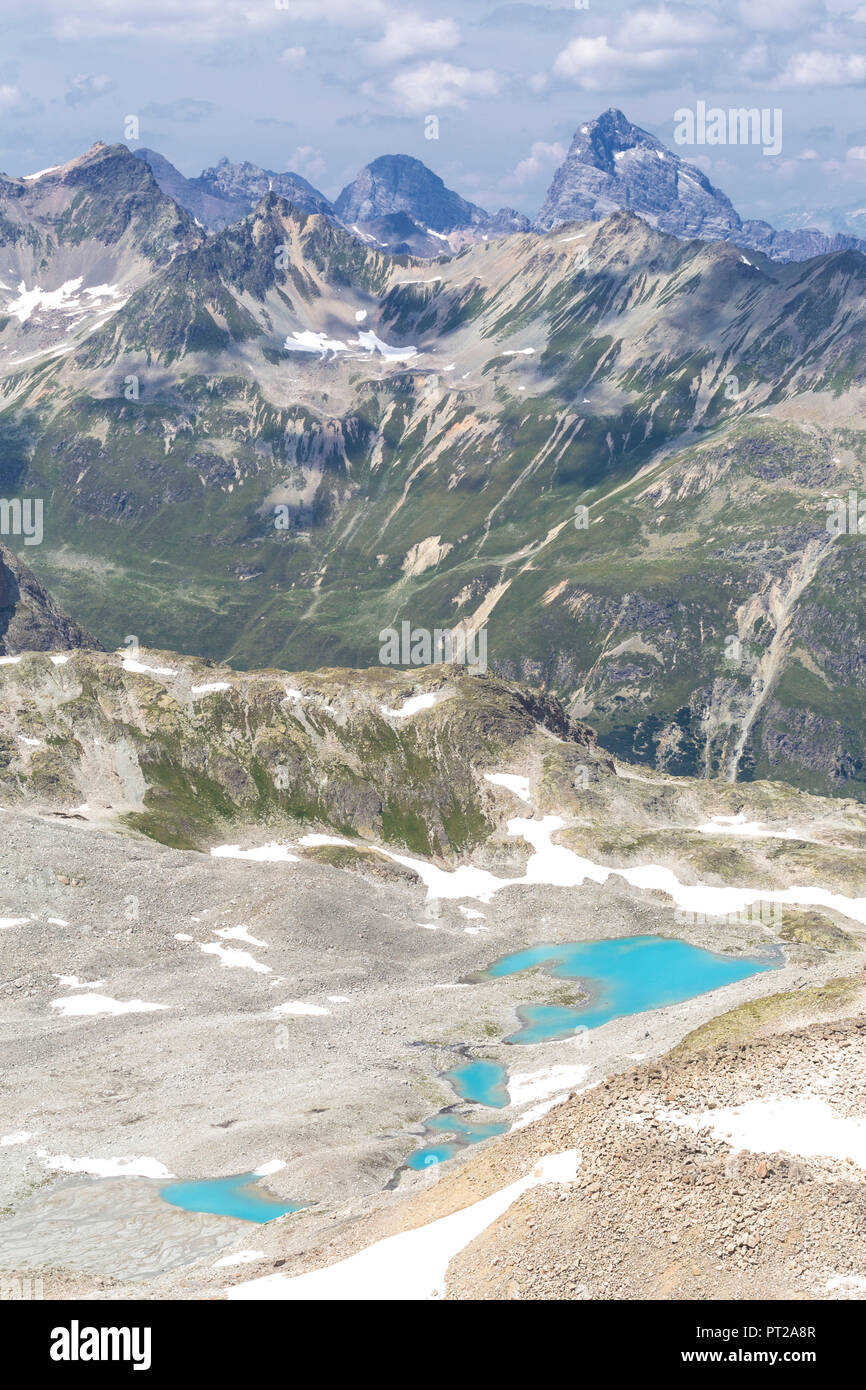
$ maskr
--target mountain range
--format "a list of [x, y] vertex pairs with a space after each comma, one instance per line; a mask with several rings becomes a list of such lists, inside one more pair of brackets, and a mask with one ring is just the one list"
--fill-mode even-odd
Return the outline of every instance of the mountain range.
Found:
[[535, 221], [508, 207], [491, 214], [452, 191], [423, 162], [406, 155], [384, 155], [366, 166], [332, 203], [298, 174], [269, 171], [248, 162], [232, 164], [225, 158], [195, 179], [187, 179], [157, 152], [141, 148], [134, 153], [149, 164], [161, 188], [209, 230], [218, 230], [252, 211], [267, 192], [274, 191], [305, 212], [322, 212], [378, 248], [401, 254], [432, 256], [455, 253], [470, 241], [534, 229], [544, 231], [574, 220], [598, 220], [619, 209], [630, 209], [654, 226], [675, 236], [734, 240], [780, 261], [799, 260], [831, 251], [866, 248], [866, 243], [819, 214], [825, 230], [789, 216], [789, 223], [782, 231], [761, 220], [743, 220], [725, 194], [714, 187], [698, 167], [685, 161], [613, 107], [577, 130], [565, 160], [557, 171]]
[[[552, 227], [481, 236], [433, 262], [376, 248], [324, 211], [305, 211], [271, 188], [246, 216], [210, 233], [160, 185], [147, 163], [120, 146], [98, 147], [64, 168], [0, 184], [5, 277], [0, 293], [0, 490], [45, 501], [45, 540], [26, 557], [66, 610], [109, 647], [127, 639], [251, 667], [376, 666], [385, 630], [401, 624], [486, 634], [491, 669], [549, 690], [597, 729], [603, 748], [668, 771], [732, 780], [769, 776], [817, 791], [864, 797], [866, 628], [855, 601], [866, 572], [855, 512], [866, 456], [863, 422], [865, 257], [852, 248], [784, 262], [730, 240], [672, 236], [632, 209], [604, 213], [598, 192], [579, 220], [560, 224], [580, 180], [562, 178], [545, 214]], [[345, 214], [402, 217], [407, 185], [393, 165], [340, 196]], [[199, 193], [236, 199], [245, 179], [224, 167]], [[634, 192], [650, 152], [642, 146], [611, 175]], [[690, 215], [722, 231], [703, 185]], [[828, 524], [833, 516], [853, 491], [855, 526]], [[439, 225], [462, 216], [475, 236], [471, 206], [451, 202]], [[603, 118], [585, 155], [602, 163]]]

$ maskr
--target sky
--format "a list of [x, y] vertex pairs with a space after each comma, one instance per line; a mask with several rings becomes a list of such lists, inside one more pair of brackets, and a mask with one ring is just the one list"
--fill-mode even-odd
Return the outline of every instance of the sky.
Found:
[[[506, 205], [534, 215], [578, 125], [613, 105], [697, 165], [732, 199], [743, 216], [773, 218], [789, 210], [866, 205], [866, 0], [732, 0], [710, 3], [633, 4], [622, 0], [497, 4], [495, 0], [445, 0], [435, 7], [403, 0], [60, 0], [0, 0], [0, 170], [18, 176], [69, 160], [98, 140], [156, 149], [189, 176], [225, 157], [302, 174], [331, 198], [370, 160], [381, 154], [406, 153], [421, 159], [465, 197], [491, 209]], [[675, 112], [701, 101], [709, 106], [774, 108], [782, 111], [783, 149], [773, 157], [758, 146], [674, 146]], [[129, 115], [138, 117], [140, 140], [124, 138]]]

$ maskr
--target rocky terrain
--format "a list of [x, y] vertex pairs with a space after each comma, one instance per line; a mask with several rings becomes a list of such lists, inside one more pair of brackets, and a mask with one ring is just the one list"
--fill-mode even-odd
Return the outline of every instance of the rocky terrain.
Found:
[[[514, 1199], [448, 1262], [448, 1297], [645, 1297], [733, 1297], [756, 1293], [854, 1296], [861, 1171], [820, 1150], [804, 1166], [790, 1148], [736, 1159], [704, 1120], [759, 1098], [810, 1099], [857, 1116], [860, 1030], [842, 1022], [861, 1012], [864, 946], [863, 812], [857, 802], [817, 798], [775, 782], [749, 786], [647, 774], [610, 756], [555, 699], [501, 678], [444, 666], [419, 672], [240, 672], [171, 653], [78, 650], [13, 655], [0, 669], [0, 997], [4, 1076], [0, 1092], [0, 1269], [5, 1277], [42, 1279], [46, 1297], [229, 1297], [244, 1276], [286, 1278], [339, 1261], [388, 1235], [419, 1228], [517, 1182]], [[735, 983], [546, 1042], [509, 1043], [518, 1009], [578, 1004], [582, 988], [544, 972], [494, 979], [486, 970], [497, 957], [533, 944], [661, 936], [764, 964]], [[489, 1107], [458, 1101], [445, 1073], [469, 1057], [506, 1068], [509, 1104], [494, 1114], [510, 1132], [427, 1173], [404, 1166], [428, 1135], [431, 1111], [470, 1127], [490, 1121]], [[261, 1170], [269, 1192], [304, 1209], [262, 1226], [177, 1208], [159, 1195], [172, 1179], [202, 1180]], [[578, 1149], [576, 1182], [519, 1186], [537, 1157]]]
[[100, 649], [100, 644], [61, 610], [33, 573], [15, 554], [0, 543], [0, 656], [9, 657], [25, 652], [61, 652], [81, 648]]
[[507, 206], [492, 214], [463, 198], [418, 159], [405, 155], [384, 155], [370, 162], [332, 202], [300, 175], [264, 169], [248, 161], [233, 163], [224, 157], [196, 178], [187, 179], [159, 153], [145, 148], [133, 152], [149, 164], [161, 189], [210, 230], [219, 230], [251, 212], [268, 192], [274, 191], [302, 211], [324, 214], [377, 248], [396, 255], [449, 256], [476, 240], [529, 231], [531, 227], [543, 232], [572, 221], [597, 220], [619, 210], [630, 210], [658, 229], [683, 238], [731, 240], [785, 263], [847, 249], [864, 250], [858, 210], [789, 214], [778, 229], [761, 220], [742, 219], [727, 196], [712, 185], [701, 170], [633, 123], [618, 109], [612, 108], [578, 127], [566, 157], [556, 173], [535, 221]]
[[[376, 251], [320, 214], [305, 215], [271, 191], [250, 217], [207, 238], [188, 225], [194, 245], [165, 241], [165, 265], [73, 349], [19, 363], [31, 321], [6, 323], [16, 342], [0, 399], [0, 485], [13, 494], [48, 499], [38, 575], [106, 647], [137, 640], [242, 666], [374, 666], [391, 625], [485, 633], [490, 669], [554, 693], [618, 756], [689, 776], [781, 779], [821, 794], [862, 795], [863, 770], [863, 624], [846, 598], [861, 584], [860, 492], [864, 486], [862, 307], [866, 261], [854, 251], [783, 265], [725, 242], [679, 241], [630, 213], [474, 244], [452, 259], [417, 261]], [[142, 163], [118, 147], [92, 155], [83, 171], [44, 175], [45, 198], [77, 199], [75, 217], [97, 227], [103, 179], [133, 183], [157, 221], [170, 206]], [[81, 247], [112, 256], [124, 239], [112, 224]], [[79, 185], [86, 172], [94, 210]]]
[[565, 160], [555, 175], [534, 225], [545, 231], [575, 221], [602, 219], [618, 209], [630, 209], [656, 228], [679, 237], [731, 241], [783, 262], [804, 260], [814, 256], [851, 249], [866, 251], [866, 241], [840, 232], [828, 234], [809, 224], [778, 230], [762, 220], [742, 220], [728, 197], [713, 185], [696, 165], [681, 158], [653, 136], [627, 120], [621, 111], [613, 108], [577, 129]]

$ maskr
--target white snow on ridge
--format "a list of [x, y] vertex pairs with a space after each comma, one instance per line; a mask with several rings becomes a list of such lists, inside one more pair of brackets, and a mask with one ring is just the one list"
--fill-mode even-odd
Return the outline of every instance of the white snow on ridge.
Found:
[[[464, 864], [450, 871], [424, 860], [375, 845], [361, 846], [334, 837], [304, 838], [300, 843], [341, 843], [357, 849], [371, 849], [415, 872], [427, 886], [427, 900], [473, 898], [489, 904], [494, 894], [507, 887], [526, 884], [578, 888], [588, 881], [602, 885], [615, 875], [641, 891], [665, 893], [682, 911], [720, 917], [739, 914], [752, 905], [763, 902], [830, 908], [866, 927], [866, 897], [851, 898], [820, 887], [794, 886], [783, 890], [683, 884], [670, 868], [653, 864], [623, 868], [601, 865], [582, 857], [563, 845], [553, 844], [552, 834], [566, 825], [561, 816], [547, 815], [540, 819], [512, 818], [507, 823], [508, 835], [524, 839], [533, 849], [523, 875], [510, 878], [501, 877], [488, 870]], [[210, 852], [246, 858], [294, 858], [280, 845], [242, 852], [235, 845]]]
[[105, 984], [105, 980], [101, 980], [90, 982], [83, 982], [75, 975], [67, 975], [54, 973], [54, 978], [58, 980], [60, 987], [71, 989], [95, 989]]
[[510, 791], [519, 798], [530, 804], [530, 784], [527, 776], [504, 774], [484, 774], [486, 780], [497, 786], [502, 787]]
[[860, 1169], [866, 1169], [866, 1116], [843, 1116], [822, 1099], [811, 1095], [755, 1099], [739, 1106], [716, 1109], [690, 1115], [678, 1110], [658, 1112], [657, 1117], [681, 1127], [698, 1131], [708, 1127], [715, 1138], [720, 1139], [737, 1149], [755, 1153], [786, 1152], [799, 1157], [822, 1157], [853, 1161]]
[[394, 718], [406, 718], [424, 710], [431, 708], [441, 699], [441, 692], [431, 692], [408, 698], [399, 709], [393, 709], [381, 704], [380, 711], [385, 717]]
[[456, 1255], [503, 1214], [528, 1189], [540, 1183], [569, 1183], [575, 1180], [581, 1159], [576, 1149], [542, 1158], [528, 1175], [468, 1207], [416, 1229], [388, 1237], [331, 1266], [293, 1277], [273, 1273], [224, 1290], [229, 1300], [324, 1301], [408, 1301], [427, 1300], [445, 1295], [447, 1268]]
[[299, 857], [290, 853], [284, 845], [276, 843], [271, 843], [263, 846], [242, 851], [239, 845], [224, 845], [211, 848], [210, 853], [212, 857], [240, 859], [261, 862], [300, 862]]
[[254, 1171], [254, 1176], [259, 1177], [263, 1177], [271, 1175], [284, 1169], [287, 1166], [284, 1160], [274, 1159], [266, 1162], [256, 1167]]
[[0, 1137], [0, 1147], [4, 1147], [23, 1144], [29, 1141], [33, 1136], [32, 1132], [21, 1130]]
[[206, 954], [217, 956], [222, 966], [229, 968], [240, 968], [249, 969], [257, 973], [271, 973], [271, 968], [265, 964], [257, 961], [249, 952], [235, 948], [223, 946], [221, 943], [212, 942], [208, 943], [198, 943], [201, 951]]
[[324, 333], [310, 330], [300, 331], [296, 330], [283, 344], [285, 350], [306, 353], [317, 353], [323, 358], [328, 351], [336, 353], [348, 353], [360, 348], [364, 352], [371, 355], [376, 351], [388, 361], [401, 361], [411, 359], [418, 355], [418, 348], [411, 346], [402, 348], [386, 344], [371, 330], [359, 332], [357, 338], [348, 343], [340, 339], [330, 338]]
[[284, 349], [289, 351], [325, 354], [328, 350], [336, 352], [348, 350], [347, 344], [340, 339], [330, 339], [323, 333], [317, 333], [311, 330], [301, 331], [296, 330], [291, 338], [287, 337], [284, 343]]
[[61, 168], [63, 166], [57, 165], [53, 166], [49, 166], [39, 171], [23, 176], [23, 181], [32, 181], [40, 179], [45, 175]]
[[309, 833], [299, 839], [298, 844], [303, 847], [317, 847], [329, 845], [334, 846], [345, 846], [358, 849], [365, 848], [347, 839], [322, 833]]
[[226, 682], [213, 682], [215, 683], [206, 684], [192, 687], [190, 692], [194, 695], [204, 695], [224, 692], [231, 689], [230, 683]]
[[715, 816], [708, 822], [696, 827], [702, 834], [733, 835], [756, 838], [801, 839], [793, 830], [777, 831], [764, 828], [765, 822], [747, 821], [744, 811], [734, 816]]
[[71, 1173], [87, 1173], [102, 1177], [135, 1176], [161, 1181], [173, 1179], [175, 1175], [156, 1159], [144, 1156], [136, 1158], [95, 1159], [89, 1158], [73, 1159], [68, 1155], [48, 1156], [42, 1150], [39, 1154], [46, 1169]]
[[78, 304], [77, 293], [84, 277], [80, 276], [63, 283], [56, 291], [44, 291], [38, 285], [28, 291], [23, 280], [19, 282], [17, 297], [6, 305], [6, 312], [17, 319], [22, 324], [28, 320], [36, 309], [48, 310], [59, 309]]
[[119, 1001], [98, 993], [89, 993], [53, 1000], [50, 1004], [51, 1008], [60, 1010], [64, 1017], [83, 1016], [93, 1016], [102, 1014], [117, 1015], [144, 1012], [150, 1012], [168, 1009], [167, 1005], [150, 1003], [140, 1000]]
[[213, 929], [215, 935], [227, 940], [239, 940], [251, 945], [267, 949], [269, 944], [250, 935], [249, 928], [242, 924], [232, 928]]
[[122, 668], [126, 671], [137, 673], [153, 674], [163, 676], [176, 676], [178, 673], [176, 669], [170, 668], [157, 668], [149, 666], [138, 661], [130, 656], [125, 656], [122, 662]]
[[571, 1089], [585, 1079], [590, 1070], [589, 1064], [573, 1064], [556, 1065], [529, 1073], [513, 1073], [508, 1079], [508, 1091], [511, 1105], [519, 1107], [527, 1104], [531, 1101], [543, 1100], [558, 1092]]
[[372, 330], [359, 333], [357, 343], [366, 350], [370, 352], [378, 351], [386, 360], [397, 361], [408, 360], [418, 355], [418, 349], [413, 346], [402, 348], [392, 346], [384, 343]]
[[[65, 282], [55, 290], [43, 290], [38, 284], [29, 290], [22, 279], [17, 286], [17, 296], [6, 304], [5, 312], [17, 318], [20, 324], [27, 322], [35, 312], [58, 311], [67, 315], [72, 315], [92, 308], [96, 300], [107, 299], [119, 301], [110, 306], [109, 312], [113, 312], [122, 306], [117, 285], [107, 284], [81, 289], [83, 277], [79, 276]], [[87, 303], [81, 302], [86, 295]]]
[[36, 919], [32, 917], [0, 917], [0, 930], [4, 930], [27, 924]]

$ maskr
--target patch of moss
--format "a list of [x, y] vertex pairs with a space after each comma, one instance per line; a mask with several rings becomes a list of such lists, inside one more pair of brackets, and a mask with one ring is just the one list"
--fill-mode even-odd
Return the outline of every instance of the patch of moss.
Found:
[[708, 1022], [687, 1035], [671, 1052], [671, 1056], [709, 1049], [720, 1045], [746, 1041], [763, 1031], [773, 1031], [772, 1025], [806, 1014], [817, 1016], [837, 1012], [853, 1002], [866, 983], [866, 976], [840, 977], [820, 986], [777, 994], [743, 1004]]
[[782, 926], [778, 934], [782, 940], [815, 947], [825, 951], [849, 951], [857, 949], [856, 943], [850, 935], [822, 913], [813, 911], [795, 911], [785, 910]]

